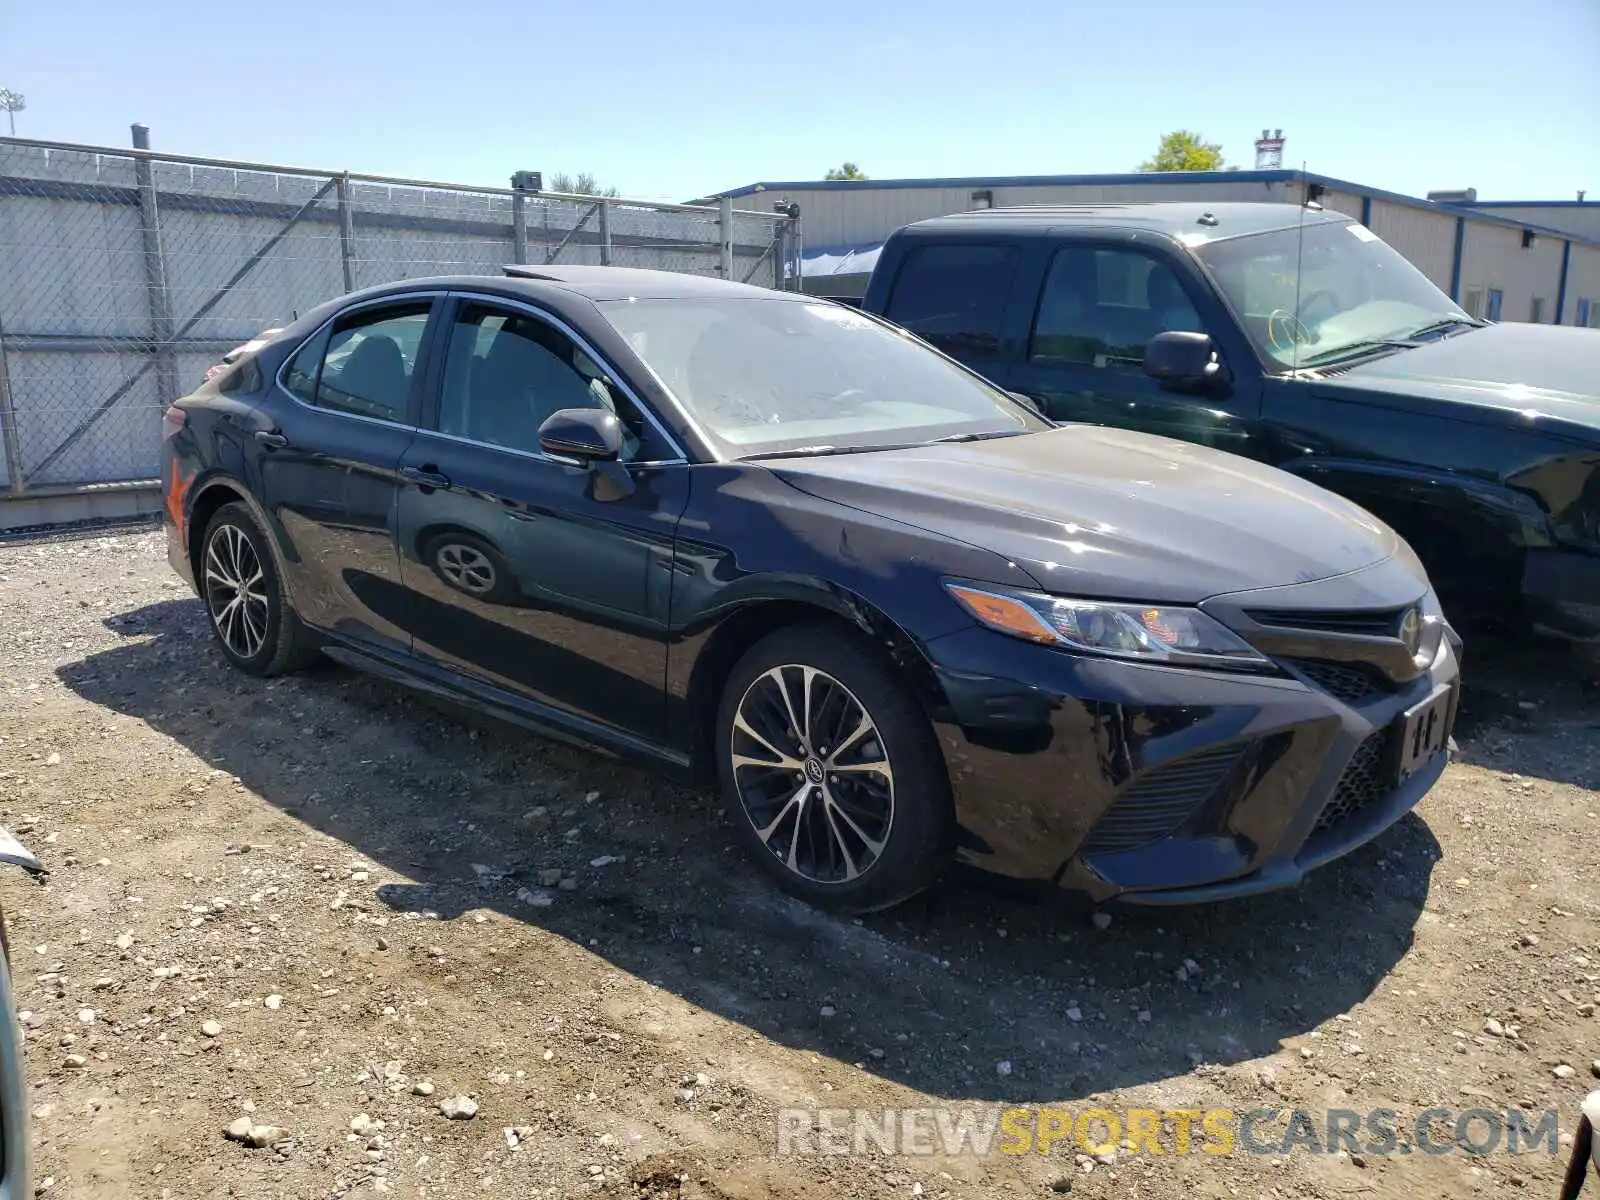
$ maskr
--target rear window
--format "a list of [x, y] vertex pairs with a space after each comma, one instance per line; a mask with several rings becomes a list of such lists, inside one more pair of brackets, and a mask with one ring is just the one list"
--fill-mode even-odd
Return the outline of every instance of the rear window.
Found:
[[992, 353], [998, 350], [1004, 311], [1017, 273], [1017, 253], [1009, 247], [990, 245], [937, 244], [917, 247], [905, 258], [893, 288], [885, 316], [950, 354]]

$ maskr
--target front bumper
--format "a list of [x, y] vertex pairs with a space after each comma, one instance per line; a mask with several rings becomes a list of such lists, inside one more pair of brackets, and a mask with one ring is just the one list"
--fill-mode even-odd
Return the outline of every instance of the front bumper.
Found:
[[1145, 904], [1175, 904], [1242, 896], [1294, 885], [1309, 871], [1366, 843], [1405, 815], [1437, 781], [1449, 757], [1445, 749], [1400, 782], [1397, 723], [1405, 712], [1445, 687], [1458, 697], [1460, 643], [1448, 629], [1428, 670], [1411, 682], [1343, 700], [1302, 673], [1281, 677], [1176, 669], [1063, 653], [975, 627], [924, 643], [950, 709], [937, 727], [954, 790], [962, 860], [1002, 874]]

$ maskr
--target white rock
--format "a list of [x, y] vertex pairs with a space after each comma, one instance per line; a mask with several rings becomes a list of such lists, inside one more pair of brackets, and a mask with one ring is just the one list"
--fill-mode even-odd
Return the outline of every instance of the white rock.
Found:
[[996, 1073], [1001, 1077], [1008, 1077], [1012, 1074], [1013, 1068], [1012, 1063], [1008, 1060], [1003, 1060], [996, 1063]]
[[202, 1025], [201, 1030], [204, 1035], [209, 1038], [215, 1038], [220, 1036], [223, 1031], [222, 1025], [218, 1022], [214, 1020], [207, 1020]]
[[1568, 1064], [1562, 1063], [1553, 1068], [1552, 1074], [1559, 1079], [1571, 1079], [1576, 1073], [1575, 1068]]
[[283, 998], [280, 994], [270, 994], [264, 999], [264, 1004], [267, 1009], [273, 1011], [277, 1011], [282, 1008]]
[[1083, 1014], [1081, 1010], [1078, 1006], [1074, 1005], [1069, 1007], [1065, 1010], [1065, 1014], [1068, 1020], [1074, 1022], [1081, 1022], [1083, 1018]]
[[87, 1008], [82, 1008], [77, 1011], [77, 1020], [84, 1025], [91, 1025], [95, 1023], [96, 1019], [96, 1014], [94, 1010]]
[[1501, 1037], [1505, 1036], [1505, 1029], [1500, 1021], [1490, 1016], [1485, 1022], [1483, 1026], [1483, 1031], [1491, 1036], [1497, 1037]]
[[115, 944], [119, 950], [127, 950], [131, 948], [135, 941], [134, 935], [128, 932], [123, 932], [116, 937]]
[[1091, 919], [1094, 927], [1098, 930], [1104, 930], [1108, 928], [1112, 922], [1112, 918], [1110, 913], [1101, 911], [1094, 913]]
[[479, 1110], [478, 1103], [466, 1095], [458, 1095], [446, 1099], [440, 1102], [439, 1107], [440, 1112], [447, 1118], [453, 1120], [465, 1120], [473, 1118]]
[[594, 868], [603, 868], [617, 861], [615, 857], [610, 855], [601, 855], [591, 860], [590, 866]]
[[434, 1084], [429, 1080], [421, 1080], [413, 1084], [411, 1091], [415, 1095], [425, 1097], [433, 1095], [434, 1089]]

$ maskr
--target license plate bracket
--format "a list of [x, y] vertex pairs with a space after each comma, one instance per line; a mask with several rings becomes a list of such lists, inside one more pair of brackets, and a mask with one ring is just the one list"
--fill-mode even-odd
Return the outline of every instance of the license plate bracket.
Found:
[[1457, 688], [1452, 683], [1440, 686], [1424, 700], [1406, 710], [1396, 721], [1398, 748], [1398, 781], [1402, 783], [1443, 751], [1448, 744], [1455, 715]]

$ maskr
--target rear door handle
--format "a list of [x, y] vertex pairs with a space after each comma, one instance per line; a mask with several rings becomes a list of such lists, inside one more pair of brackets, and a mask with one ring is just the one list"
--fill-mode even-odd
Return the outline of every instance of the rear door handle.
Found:
[[289, 444], [288, 438], [280, 432], [274, 431], [257, 431], [254, 435], [255, 439], [263, 446], [269, 449], [277, 449], [286, 448]]
[[451, 485], [449, 477], [429, 466], [419, 467], [407, 466], [401, 468], [399, 472], [401, 478], [424, 488], [447, 488]]

